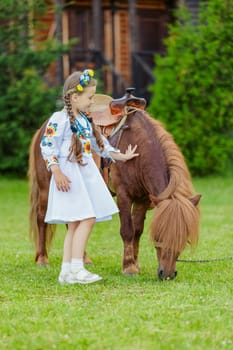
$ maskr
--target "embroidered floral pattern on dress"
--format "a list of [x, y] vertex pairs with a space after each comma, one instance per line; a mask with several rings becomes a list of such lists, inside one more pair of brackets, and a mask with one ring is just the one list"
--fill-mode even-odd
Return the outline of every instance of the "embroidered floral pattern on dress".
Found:
[[56, 156], [51, 156], [53, 157], [48, 158], [45, 160], [46, 164], [47, 169], [48, 168], [53, 164], [59, 164], [59, 162]]
[[91, 144], [88, 140], [86, 143], [85, 141], [83, 148], [84, 146], [84, 152], [88, 154], [92, 153], [91, 152]]
[[45, 131], [45, 133], [43, 137], [42, 138], [41, 142], [42, 146], [46, 146], [51, 147], [52, 145], [52, 141], [51, 143], [50, 137], [54, 136], [55, 135], [57, 130], [57, 125], [59, 124], [55, 123], [52, 123], [50, 122], [47, 127]]
[[52, 123], [50, 122], [47, 127], [45, 131], [45, 136], [54, 136], [57, 130], [57, 123]]

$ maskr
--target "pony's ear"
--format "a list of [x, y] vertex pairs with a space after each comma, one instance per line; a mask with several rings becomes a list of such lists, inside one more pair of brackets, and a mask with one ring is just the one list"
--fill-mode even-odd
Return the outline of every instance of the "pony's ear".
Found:
[[199, 194], [191, 198], [190, 199], [190, 200], [194, 206], [197, 206], [202, 196], [202, 195]]
[[160, 201], [155, 195], [151, 194], [149, 194], [149, 197], [152, 202], [157, 206]]

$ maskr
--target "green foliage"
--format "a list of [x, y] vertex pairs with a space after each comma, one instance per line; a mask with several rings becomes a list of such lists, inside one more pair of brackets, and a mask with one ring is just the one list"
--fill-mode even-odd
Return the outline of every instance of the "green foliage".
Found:
[[233, 77], [233, 57], [232, 53], [233, 47], [233, 4], [227, 0], [210, 0], [200, 8], [200, 15], [198, 23], [194, 26], [186, 9], [182, 8], [177, 12], [178, 19], [176, 23], [170, 27], [170, 35], [166, 41], [167, 53], [165, 57], [157, 56], [154, 70], [155, 82], [150, 88], [153, 95], [149, 109], [150, 113], [155, 117], [163, 121], [167, 128], [173, 135], [184, 154], [192, 174], [204, 175], [224, 171], [227, 164], [232, 164], [233, 134]]
[[17, 175], [26, 175], [28, 164], [28, 153], [30, 142], [34, 133], [41, 124], [48, 118], [51, 113], [51, 108], [55, 108], [54, 103], [57, 97], [57, 89], [53, 88], [49, 89], [40, 77], [35, 69], [31, 68], [24, 71], [24, 75], [13, 85], [8, 86], [6, 90], [6, 94], [0, 98], [0, 104], [2, 108], [0, 130], [0, 155], [2, 160], [0, 164], [0, 170], [3, 172], [14, 172], [19, 174]]
[[42, 43], [35, 43], [34, 36], [39, 25], [37, 18], [47, 9], [45, 0], [22, 2], [19, 1], [3, 0], [0, 5], [0, 112], [0, 158], [1, 156], [0, 169], [1, 173], [10, 173], [15, 172], [19, 175], [25, 176], [27, 172], [28, 162], [28, 153], [30, 141], [37, 128], [49, 117], [56, 107], [56, 102], [58, 95], [59, 88], [49, 86], [45, 79], [45, 74], [50, 64], [69, 49], [69, 45], [66, 46], [58, 44], [54, 39], [47, 40]]

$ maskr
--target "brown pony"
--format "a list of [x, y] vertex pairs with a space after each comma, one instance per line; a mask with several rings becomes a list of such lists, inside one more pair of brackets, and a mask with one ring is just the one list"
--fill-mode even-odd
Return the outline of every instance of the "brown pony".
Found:
[[172, 137], [164, 128], [161, 123], [151, 118], [146, 112], [139, 109], [131, 110], [127, 117], [125, 126], [121, 134], [117, 133], [109, 138], [111, 145], [117, 145], [123, 152], [129, 143], [138, 145], [137, 151], [140, 156], [126, 163], [117, 162], [111, 165], [110, 171], [112, 184], [111, 189], [115, 191], [120, 212], [121, 227], [120, 232], [124, 243], [123, 270], [126, 274], [134, 274], [139, 272], [138, 255], [140, 237], [143, 231], [146, 212], [151, 206], [151, 200], [156, 207], [151, 224], [151, 239], [156, 249], [159, 264], [158, 271], [158, 279], [173, 279], [176, 275], [176, 261], [188, 242], [192, 247], [198, 242], [199, 214], [198, 203], [200, 199], [200, 194], [195, 197], [190, 175], [183, 156]]
[[[114, 115], [114, 105], [123, 112], [124, 117], [109, 137], [110, 144], [119, 148], [123, 153], [127, 148], [128, 144], [138, 145], [137, 152], [141, 155], [125, 163], [119, 162], [110, 164], [109, 187], [112, 193], [116, 194], [118, 206], [120, 210], [120, 233], [124, 244], [123, 261], [123, 272], [128, 275], [137, 274], [140, 270], [138, 260], [139, 245], [140, 237], [143, 232], [146, 213], [152, 206], [156, 206], [151, 224], [151, 239], [156, 249], [159, 264], [158, 279], [173, 279], [176, 275], [176, 261], [188, 242], [192, 247], [198, 242], [199, 218], [198, 203], [200, 199], [200, 195], [195, 196], [189, 172], [182, 154], [172, 137], [165, 129], [162, 124], [154, 119], [138, 105], [130, 97], [133, 95], [128, 94], [125, 99], [113, 100], [110, 104], [111, 110]], [[45, 125], [43, 125], [33, 138], [30, 150], [29, 170], [30, 186], [30, 230], [36, 244], [36, 262], [43, 264], [49, 263], [46, 247], [51, 241], [55, 232], [53, 225], [44, 224], [44, 220], [47, 204], [49, 181], [49, 176], [40, 153], [39, 143], [43, 134]]]

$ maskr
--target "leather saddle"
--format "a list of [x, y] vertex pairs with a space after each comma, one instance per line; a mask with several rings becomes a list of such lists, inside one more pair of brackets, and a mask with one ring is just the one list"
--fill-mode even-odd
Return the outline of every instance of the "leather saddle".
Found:
[[95, 123], [100, 129], [101, 133], [107, 138], [111, 135], [112, 132], [121, 121], [125, 114], [126, 107], [131, 108], [135, 108], [144, 110], [146, 106], [146, 99], [137, 97], [132, 94], [135, 88], [127, 88], [124, 96], [120, 98], [116, 99], [112, 99], [110, 96], [98, 94], [96, 96], [96, 102], [93, 108], [90, 113], [90, 115], [93, 119]]

